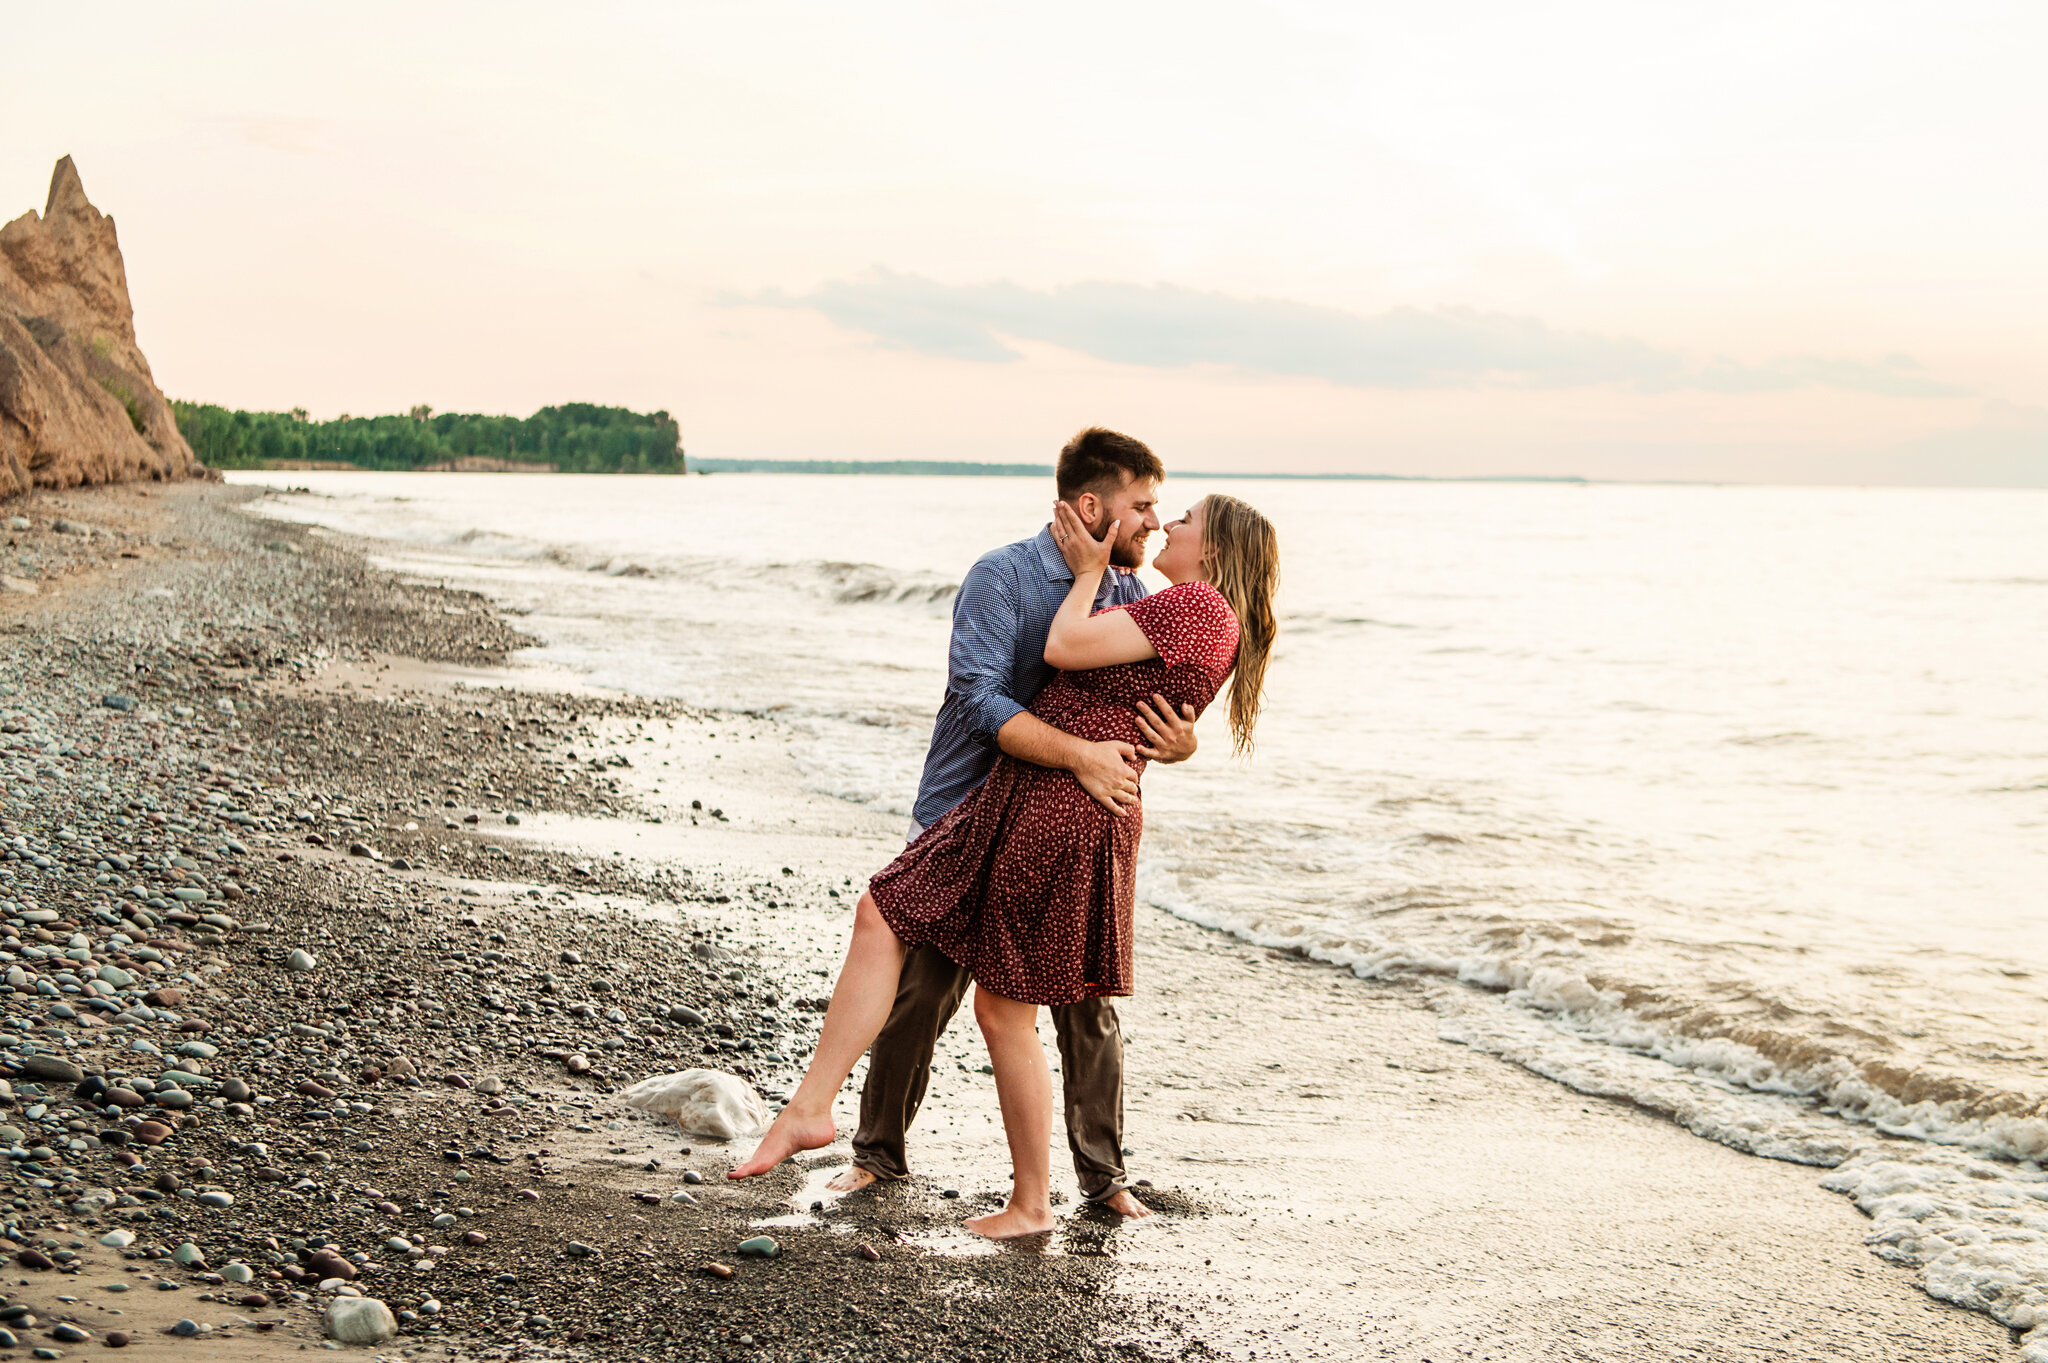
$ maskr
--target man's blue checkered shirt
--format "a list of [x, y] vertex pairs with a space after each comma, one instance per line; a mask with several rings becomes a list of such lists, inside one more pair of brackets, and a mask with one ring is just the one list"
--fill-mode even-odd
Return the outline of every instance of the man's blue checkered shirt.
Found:
[[[996, 732], [1035, 698], [1057, 671], [1044, 662], [1043, 653], [1054, 615], [1073, 585], [1073, 578], [1047, 527], [1033, 537], [993, 550], [977, 561], [962, 582], [954, 603], [947, 690], [937, 717], [913, 813], [915, 823], [928, 827], [985, 780], [999, 754]], [[1135, 573], [1108, 572], [1094, 604], [1097, 610], [1140, 600], [1148, 591]]]

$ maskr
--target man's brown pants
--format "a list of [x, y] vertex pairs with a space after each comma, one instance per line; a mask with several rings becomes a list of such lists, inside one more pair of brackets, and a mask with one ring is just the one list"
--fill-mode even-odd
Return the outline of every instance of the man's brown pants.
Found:
[[[935, 948], [922, 947], [907, 953], [891, 1015], [873, 1044], [861, 1101], [860, 1124], [854, 1139], [855, 1164], [883, 1180], [907, 1177], [906, 1134], [926, 1092], [935, 1042], [961, 1004], [971, 980], [968, 972]], [[1068, 1140], [1080, 1186], [1090, 1202], [1110, 1198], [1129, 1184], [1123, 1161], [1123, 1052], [1119, 1020], [1111, 999], [1097, 998], [1051, 1008], [1061, 1057]]]

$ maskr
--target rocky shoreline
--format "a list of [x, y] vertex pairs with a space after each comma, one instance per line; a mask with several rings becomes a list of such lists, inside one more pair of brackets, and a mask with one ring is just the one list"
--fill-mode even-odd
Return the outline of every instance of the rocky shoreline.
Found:
[[[775, 1096], [814, 1038], [825, 981], [760, 960], [730, 929], [729, 908], [832, 902], [840, 888], [792, 870], [775, 882], [709, 868], [677, 873], [502, 837], [527, 812], [644, 817], [611, 778], [639, 730], [716, 722], [675, 703], [501, 690], [354, 695], [305, 684], [340, 662], [374, 670], [394, 657], [488, 666], [525, 640], [479, 597], [396, 580], [331, 538], [263, 523], [234, 509], [248, 490], [196, 484], [37, 494], [13, 505], [10, 553], [38, 591], [0, 598], [0, 967], [0, 1048], [10, 1199], [1, 1229], [13, 1258], [0, 1354], [33, 1347], [79, 1358], [116, 1346], [264, 1357], [350, 1330], [392, 1356], [726, 1359], [1206, 1357], [1200, 1346], [1100, 1345], [1108, 1265], [1087, 1256], [938, 1256], [909, 1249], [906, 1232], [956, 1220], [962, 1203], [909, 1188], [847, 1216], [792, 1218], [769, 1260], [736, 1257], [803, 1182], [795, 1165], [743, 1188], [723, 1184], [728, 1161], [608, 1097], [634, 1078], [703, 1064], [743, 1074]], [[388, 1305], [393, 1340], [371, 1306], [323, 1330], [335, 1301], [358, 1296]]]

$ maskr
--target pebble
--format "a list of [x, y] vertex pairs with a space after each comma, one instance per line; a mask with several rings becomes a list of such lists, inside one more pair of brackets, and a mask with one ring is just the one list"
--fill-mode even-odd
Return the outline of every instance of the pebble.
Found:
[[309, 952], [301, 948], [295, 948], [289, 954], [286, 961], [286, 968], [295, 972], [306, 972], [314, 970], [317, 964], [316, 958]]
[[310, 1258], [306, 1266], [323, 1286], [330, 1281], [351, 1282], [359, 1275], [355, 1265], [341, 1258], [332, 1251], [321, 1251]]
[[763, 1235], [740, 1241], [736, 1250], [743, 1255], [766, 1258], [776, 1257], [780, 1252], [779, 1243], [772, 1237]]
[[131, 1342], [131, 1336], [125, 1331], [116, 1330], [108, 1332], [104, 1337], [103, 1342], [108, 1348], [124, 1348]]
[[117, 1229], [110, 1231], [101, 1237], [98, 1243], [111, 1248], [124, 1248], [133, 1244], [136, 1237], [132, 1232]]
[[877, 1249], [870, 1244], [864, 1242], [857, 1245], [857, 1252], [860, 1257], [871, 1262], [879, 1262], [881, 1255]]
[[684, 1183], [688, 1185], [701, 1185], [703, 1181], [702, 1176], [695, 1170], [685, 1170], [682, 1176]]
[[204, 1206], [216, 1209], [224, 1209], [230, 1207], [234, 1204], [234, 1196], [226, 1191], [216, 1190], [210, 1190], [199, 1194], [197, 1201]]
[[179, 1265], [188, 1267], [204, 1264], [204, 1254], [196, 1244], [188, 1241], [177, 1246], [170, 1257]]
[[85, 1343], [93, 1337], [87, 1330], [69, 1323], [59, 1323], [50, 1330], [51, 1336], [61, 1342], [68, 1343]]
[[222, 1268], [221, 1275], [230, 1282], [238, 1284], [247, 1284], [253, 1281], [254, 1271], [246, 1264], [238, 1261], [229, 1263]]
[[705, 1265], [705, 1271], [711, 1275], [723, 1279], [731, 1279], [734, 1275], [734, 1271], [730, 1266], [715, 1262], [710, 1262]]
[[176, 1336], [187, 1338], [195, 1337], [201, 1332], [198, 1323], [188, 1318], [178, 1320], [170, 1329], [170, 1333]]
[[76, 1084], [84, 1077], [83, 1072], [77, 1065], [60, 1057], [39, 1053], [31, 1053], [19, 1058], [20, 1071], [24, 1076], [34, 1079], [70, 1084]]

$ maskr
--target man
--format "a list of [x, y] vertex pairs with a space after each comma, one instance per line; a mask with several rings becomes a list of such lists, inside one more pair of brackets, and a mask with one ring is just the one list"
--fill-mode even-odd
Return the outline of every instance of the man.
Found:
[[[1090, 796], [1118, 815], [1138, 801], [1134, 756], [1167, 763], [1186, 760], [1196, 750], [1191, 707], [1175, 716], [1161, 696], [1138, 708], [1138, 722], [1151, 746], [1084, 741], [1041, 722], [1024, 709], [1055, 674], [1042, 657], [1052, 618], [1072, 587], [1073, 573], [1049, 528], [983, 556], [966, 575], [955, 600], [947, 685], [913, 810], [912, 839], [976, 788], [992, 770], [998, 754], [1069, 771]], [[871, 1049], [851, 1167], [829, 1185], [841, 1192], [908, 1175], [905, 1137], [926, 1089], [934, 1046], [972, 982], [966, 971], [932, 947], [911, 950], [905, 960], [892, 1013]], [[1119, 1021], [1111, 999], [1093, 999], [1051, 1008], [1061, 1054], [1069, 1145], [1086, 1199], [1128, 1218], [1152, 1214], [1129, 1193], [1122, 1148], [1122, 1047]], [[1147, 536], [1161, 527], [1154, 508], [1164, 466], [1145, 444], [1116, 432], [1090, 427], [1062, 449], [1056, 474], [1058, 491], [1098, 538], [1116, 522], [1123, 527], [1095, 605], [1097, 609], [1133, 602], [1147, 593], [1133, 570], [1142, 565]]]

